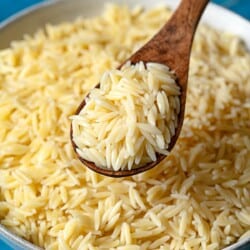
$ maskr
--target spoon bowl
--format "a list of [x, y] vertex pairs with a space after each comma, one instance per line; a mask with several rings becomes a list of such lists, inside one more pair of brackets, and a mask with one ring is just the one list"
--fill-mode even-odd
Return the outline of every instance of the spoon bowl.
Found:
[[[149, 62], [159, 63], [167, 66], [176, 74], [176, 81], [181, 90], [180, 99], [180, 111], [178, 115], [178, 124], [175, 133], [172, 137], [167, 149], [169, 151], [171, 151], [175, 144], [180, 134], [184, 118], [186, 98], [187, 84], [190, 56], [192, 44], [195, 32], [201, 16], [209, 0], [182, 0], [179, 6], [170, 19], [154, 37], [147, 43], [123, 63], [121, 64], [120, 69], [129, 60], [133, 65], [141, 61], [145, 64]], [[83, 164], [94, 171], [100, 174], [112, 177], [123, 177], [138, 174], [152, 168], [162, 161], [167, 156], [162, 154], [156, 154], [156, 161], [150, 162], [145, 165], [129, 170], [120, 170], [116, 171], [111, 169], [98, 167], [95, 163], [82, 158], [77, 152], [77, 146], [73, 139], [73, 135], [72, 126], [71, 127], [71, 139], [74, 150]], [[84, 99], [76, 111], [77, 116], [86, 104], [85, 99]]]

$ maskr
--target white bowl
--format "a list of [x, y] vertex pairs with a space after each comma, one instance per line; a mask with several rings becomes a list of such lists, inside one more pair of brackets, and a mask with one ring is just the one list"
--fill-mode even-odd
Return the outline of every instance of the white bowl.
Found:
[[[147, 8], [156, 5], [154, 4], [164, 4], [174, 8], [177, 6], [179, 1], [173, 0], [157, 0], [157, 2], [154, 0], [106, 0], [108, 1], [98, 0], [93, 1], [87, 0], [59, 0], [55, 1], [47, 1], [27, 9], [13, 16], [0, 24], [0, 49], [8, 47], [11, 41], [21, 39], [24, 34], [31, 34], [41, 27], [48, 23], [56, 24], [65, 21], [72, 20], [79, 16], [88, 17], [100, 14], [106, 1], [107, 2], [111, 2], [124, 4], [125, 1], [128, 6], [133, 6], [137, 4], [141, 4]], [[245, 42], [250, 51], [250, 22], [235, 14], [221, 7], [210, 3], [207, 8], [202, 18], [203, 21], [218, 29], [239, 35]], [[41, 249], [36, 246], [22, 239], [11, 232], [1, 225], [0, 226], [0, 239], [4, 241], [16, 250], [36, 250]], [[250, 250], [250, 238], [249, 238], [225, 248], [224, 250]]]

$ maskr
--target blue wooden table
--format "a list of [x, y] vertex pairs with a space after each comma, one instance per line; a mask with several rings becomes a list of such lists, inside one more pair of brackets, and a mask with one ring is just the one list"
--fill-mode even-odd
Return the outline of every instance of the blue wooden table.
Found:
[[[27, 7], [38, 3], [47, 0], [0, 0], [0, 22], [19, 11]], [[231, 10], [231, 11], [235, 12], [249, 20], [250, 20], [250, 1], [248, 0], [214, 0], [211, 2], [213, 2]], [[0, 241], [0, 250], [13, 250], [13, 249], [8, 246], [4, 243]], [[14, 250], [18, 250], [19, 249], [14, 249]]]

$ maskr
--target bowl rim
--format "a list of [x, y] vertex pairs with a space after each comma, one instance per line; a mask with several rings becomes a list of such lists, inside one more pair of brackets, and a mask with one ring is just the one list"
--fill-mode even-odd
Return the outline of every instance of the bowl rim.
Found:
[[[207, 7], [201, 19], [201, 22], [204, 22], [218, 29], [222, 29], [230, 32], [241, 37], [244, 41], [249, 51], [250, 51], [250, 33], [246, 31], [250, 29], [250, 21], [236, 13], [226, 8], [215, 3], [209, 2]], [[52, 7], [55, 5], [68, 2], [65, 0], [48, 0], [44, 1], [40, 0], [43, 2], [36, 3], [21, 10], [11, 15], [7, 18], [0, 22], [0, 32], [6, 28], [14, 22], [18, 21], [20, 19], [24, 18], [28, 15], [35, 12], [47, 7]], [[181, 0], [166, 0], [164, 1], [158, 1], [160, 5], [164, 3], [167, 7], [168, 6], [172, 8], [176, 8]], [[150, 6], [157, 5], [159, 4], [151, 0], [145, 0], [145, 3], [150, 2]], [[228, 26], [227, 18], [233, 19], [237, 23], [231, 22], [230, 25], [231, 27]], [[121, 2], [123, 1], [109, 0], [103, 1], [104, 2]], [[126, 4], [130, 3], [134, 1], [126, 1]], [[217, 18], [213, 18], [216, 12]], [[78, 0], [71, 0], [71, 2], [76, 1], [80, 1]], [[240, 25], [237, 24], [240, 23]]]

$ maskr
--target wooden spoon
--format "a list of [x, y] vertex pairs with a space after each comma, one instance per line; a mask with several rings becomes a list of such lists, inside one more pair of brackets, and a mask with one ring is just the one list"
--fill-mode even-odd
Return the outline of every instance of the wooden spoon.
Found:
[[[175, 72], [177, 79], [177, 83], [181, 89], [180, 101], [181, 105], [179, 116], [179, 122], [175, 134], [171, 139], [168, 149], [169, 152], [174, 146], [179, 136], [183, 123], [186, 99], [187, 83], [189, 66], [190, 54], [194, 35], [201, 16], [209, 0], [182, 0], [179, 6], [170, 19], [156, 35], [147, 43], [130, 57], [126, 60], [132, 62], [130, 63], [135, 64], [141, 60], [145, 63], [150, 62], [157, 62], [165, 65]], [[115, 171], [110, 169], [106, 169], [96, 166], [95, 163], [88, 161], [77, 154], [82, 163], [96, 172], [107, 176], [116, 177], [121, 177], [134, 175], [143, 172], [152, 168], [162, 161], [167, 156], [159, 154], [157, 156], [157, 160], [140, 167], [129, 170], [123, 170]], [[85, 104], [85, 100], [82, 101], [76, 112], [77, 115], [81, 111]], [[77, 146], [73, 140], [72, 126], [71, 129], [71, 139], [73, 147], [76, 153]], [[120, 67], [126, 62], [125, 61]]]

